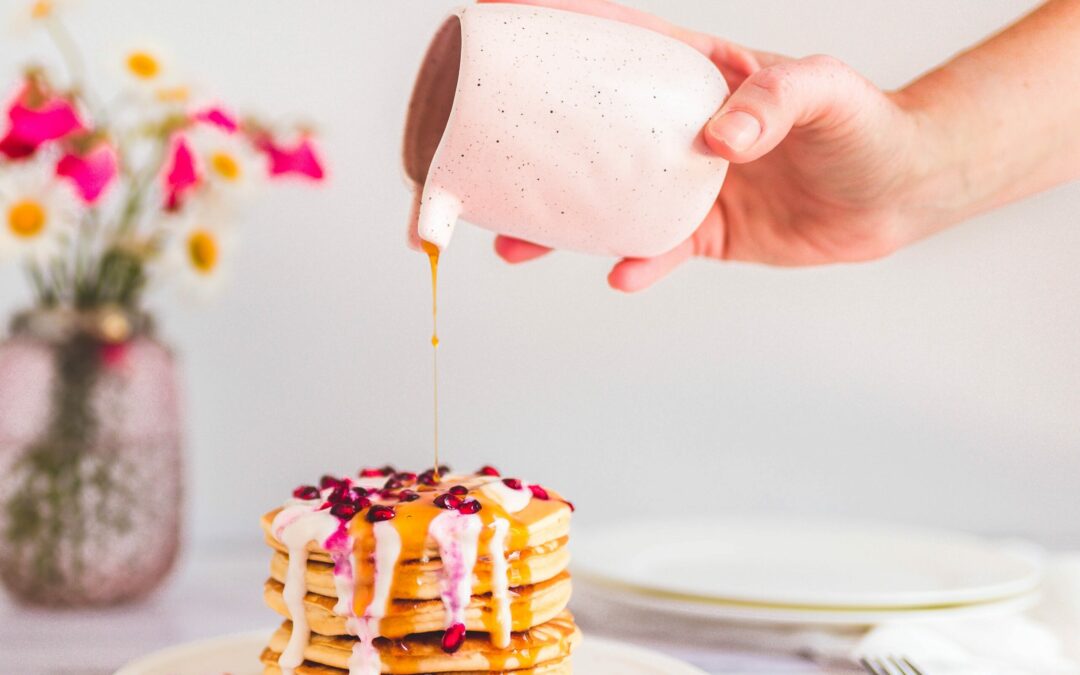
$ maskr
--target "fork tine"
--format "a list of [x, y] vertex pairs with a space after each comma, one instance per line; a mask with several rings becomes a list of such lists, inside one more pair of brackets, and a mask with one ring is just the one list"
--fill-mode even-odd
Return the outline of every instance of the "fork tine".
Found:
[[923, 671], [918, 668], [911, 660], [905, 657], [901, 657], [901, 661], [906, 665], [913, 675], [924, 675]]
[[871, 675], [889, 675], [888, 671], [883, 668], [881, 662], [877, 660], [872, 660], [866, 657], [859, 658], [859, 664]]
[[899, 675], [912, 675], [902, 662], [902, 658], [892, 655], [887, 658], [887, 662], [893, 666], [898, 674]]

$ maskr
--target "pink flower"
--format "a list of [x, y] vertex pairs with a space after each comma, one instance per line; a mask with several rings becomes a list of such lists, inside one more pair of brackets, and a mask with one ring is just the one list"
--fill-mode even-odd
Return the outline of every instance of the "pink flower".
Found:
[[324, 170], [319, 159], [316, 154], [314, 145], [309, 138], [302, 138], [291, 148], [278, 145], [270, 136], [255, 140], [257, 147], [265, 153], [269, 160], [269, 171], [271, 176], [280, 176], [292, 174], [303, 176], [316, 180], [322, 180], [325, 175]]
[[235, 118], [227, 112], [222, 107], [211, 107], [196, 112], [192, 117], [197, 121], [207, 123], [218, 127], [229, 134], [234, 133], [238, 130], [239, 126]]
[[78, 193], [85, 203], [93, 205], [116, 176], [118, 169], [117, 157], [113, 147], [103, 143], [84, 155], [80, 155], [70, 152], [64, 155], [57, 164], [56, 171], [57, 176], [68, 178], [73, 182]]
[[31, 155], [44, 143], [62, 138], [75, 132], [84, 130], [84, 126], [71, 102], [59, 97], [53, 97], [39, 106], [31, 107], [25, 103], [25, 94], [20, 94], [7, 112], [10, 124], [8, 131], [0, 142], [0, 153], [11, 159], [25, 158]]
[[178, 137], [173, 145], [172, 154], [169, 165], [164, 176], [166, 197], [165, 208], [170, 211], [174, 211], [180, 208], [184, 192], [188, 191], [198, 183], [198, 177], [195, 166], [193, 155], [184, 137]]
[[128, 343], [110, 343], [102, 344], [99, 351], [101, 360], [106, 367], [112, 369], [122, 368], [126, 363], [129, 348]]

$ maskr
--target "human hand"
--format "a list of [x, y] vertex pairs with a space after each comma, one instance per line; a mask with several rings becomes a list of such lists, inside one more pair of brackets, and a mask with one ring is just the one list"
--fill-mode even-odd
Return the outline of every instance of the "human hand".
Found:
[[[717, 38], [676, 27], [655, 17], [603, 0], [510, 0], [516, 2], [574, 11], [640, 25], [687, 42], [710, 58], [722, 72], [733, 93], [703, 129], [708, 147], [732, 163], [717, 201], [692, 237], [666, 254], [646, 259], [624, 259], [616, 264], [607, 278], [613, 288], [629, 292], [644, 289], [693, 256], [784, 266], [798, 266], [877, 259], [930, 232], [930, 226], [912, 195], [915, 178], [920, 172], [917, 162], [919, 118], [901, 105], [901, 96], [886, 94], [838, 60], [820, 55], [796, 60], [759, 52], [752, 52]], [[547, 248], [500, 235], [494, 244], [498, 254], [510, 263], [524, 262], [549, 252]]]

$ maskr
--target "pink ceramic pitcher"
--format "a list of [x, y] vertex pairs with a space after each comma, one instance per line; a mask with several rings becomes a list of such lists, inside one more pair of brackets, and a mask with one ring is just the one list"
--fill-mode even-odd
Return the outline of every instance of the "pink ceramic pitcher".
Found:
[[464, 6], [447, 19], [433, 39], [417, 78], [406, 124], [404, 158], [407, 174], [416, 186], [419, 236], [442, 249], [446, 247], [459, 217], [481, 227], [550, 247], [624, 257], [650, 257], [670, 250], [692, 235], [717, 197], [728, 163], [707, 151], [700, 131], [729, 93], [721, 73], [706, 57], [682, 42], [636, 26], [564, 11], [509, 4]]

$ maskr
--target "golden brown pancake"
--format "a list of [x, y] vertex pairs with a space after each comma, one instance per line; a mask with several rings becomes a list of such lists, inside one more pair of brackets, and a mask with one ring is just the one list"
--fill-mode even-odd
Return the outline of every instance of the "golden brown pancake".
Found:
[[[580, 643], [581, 635], [568, 611], [552, 620], [528, 631], [512, 634], [510, 647], [505, 650], [496, 649], [485, 634], [470, 634], [456, 653], [446, 654], [440, 646], [440, 633], [415, 634], [399, 640], [380, 638], [374, 640], [382, 661], [382, 672], [397, 675], [417, 675], [433, 673], [530, 673], [563, 672], [535, 670], [538, 666], [549, 663], [560, 665]], [[313, 634], [304, 655], [305, 661], [315, 666], [331, 667], [347, 671], [349, 658], [357, 639], [350, 637], [330, 637]], [[292, 625], [287, 621], [270, 638], [268, 649], [272, 665], [287, 643]], [[269, 655], [264, 651], [264, 664]]]
[[[571, 594], [570, 574], [563, 572], [555, 578], [539, 584], [512, 588], [511, 613], [515, 621], [511, 631], [523, 631], [553, 619], [565, 609]], [[393, 639], [411, 634], [442, 630], [447, 623], [445, 609], [441, 600], [394, 600], [380, 623], [380, 634]], [[334, 613], [335, 599], [309, 592], [304, 598], [305, 614], [313, 631], [322, 635], [335, 636], [347, 635], [346, 618]], [[491, 598], [487, 595], [474, 595], [465, 615], [465, 625], [468, 630], [486, 631], [491, 624]], [[286, 618], [291, 618], [282, 596], [283, 584], [270, 578], [264, 586], [264, 598], [268, 606]]]
[[[456, 671], [451, 675], [572, 675], [571, 658], [567, 658], [540, 664], [532, 668], [514, 670], [492, 671]], [[299, 675], [348, 675], [348, 670], [326, 666], [306, 661], [294, 670]], [[281, 675], [282, 671], [276, 663], [280, 655], [266, 647], [260, 658], [264, 665], [264, 675]], [[424, 675], [445, 675], [440, 673], [432, 673]]]
[[[566, 536], [536, 547], [509, 553], [507, 563], [509, 585], [516, 587], [552, 579], [567, 568], [570, 556]], [[399, 599], [439, 599], [442, 561], [436, 558], [428, 561], [400, 561], [395, 571]], [[309, 592], [330, 597], [337, 597], [333, 571], [334, 565], [324, 553], [325, 561], [313, 553], [307, 564], [308, 568], [305, 580]], [[473, 594], [490, 593], [491, 561], [489, 556], [479, 556], [473, 574]], [[284, 584], [288, 562], [288, 554], [281, 552], [279, 543], [271, 561], [271, 578]], [[371, 567], [362, 567], [355, 580], [358, 586], [371, 584]]]
[[[508, 552], [512, 553], [537, 548], [554, 541], [566, 538], [569, 533], [571, 510], [565, 503], [555, 500], [542, 501], [535, 500], [521, 512], [514, 514], [514, 521], [521, 528], [508, 541]], [[287, 552], [286, 548], [272, 535], [271, 526], [274, 518], [282, 509], [278, 508], [262, 515], [261, 523], [266, 541], [270, 546], [283, 553]], [[423, 541], [416, 557], [407, 557], [404, 561], [422, 560], [433, 561], [439, 559], [439, 550], [436, 542], [429, 535]], [[332, 562], [330, 555], [318, 542], [312, 541], [307, 548], [312, 559], [328, 563]]]

